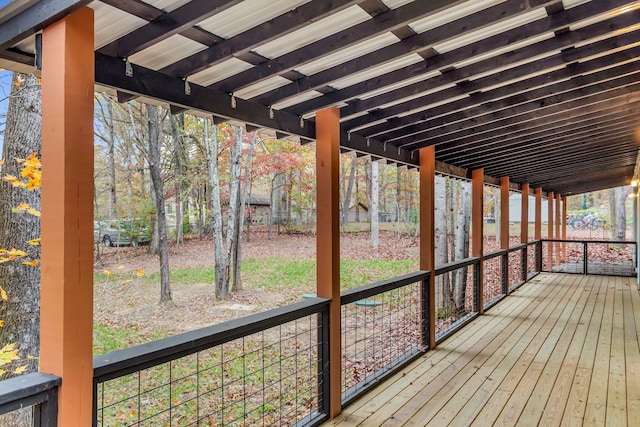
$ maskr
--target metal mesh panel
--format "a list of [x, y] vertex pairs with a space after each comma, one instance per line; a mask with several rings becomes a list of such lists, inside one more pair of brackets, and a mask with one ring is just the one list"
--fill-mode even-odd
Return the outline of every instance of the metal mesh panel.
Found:
[[477, 313], [475, 289], [474, 282], [475, 265], [469, 265], [446, 273], [438, 274], [435, 279], [435, 295], [436, 323], [435, 327], [436, 335], [436, 339], [442, 338]]
[[317, 315], [311, 315], [276, 327], [121, 377], [97, 384], [97, 426], [160, 426], [288, 425], [311, 420], [319, 411], [320, 392], [321, 388], [318, 370], [319, 328]]
[[417, 282], [351, 303], [342, 305], [342, 395], [343, 401], [360, 393], [387, 373], [414, 356], [422, 347], [421, 282]]
[[538, 273], [537, 256], [538, 245], [535, 241], [527, 244], [527, 277], [529, 278]]
[[502, 256], [495, 256], [490, 258], [485, 258], [483, 261], [483, 300], [485, 308], [492, 304], [504, 295], [503, 282]]
[[587, 274], [604, 275], [625, 276], [632, 277], [636, 275], [635, 259], [636, 243], [614, 242], [610, 243], [600, 242], [587, 242]]
[[522, 269], [523, 265], [522, 260], [523, 262], [524, 250], [516, 250], [508, 253], [508, 271], [509, 269], [508, 277], [509, 289], [512, 290], [516, 288], [524, 282], [523, 277], [523, 273]]
[[547, 241], [545, 239], [542, 243], [542, 271], [548, 272], [584, 274], [584, 242], [580, 241], [572, 242]]

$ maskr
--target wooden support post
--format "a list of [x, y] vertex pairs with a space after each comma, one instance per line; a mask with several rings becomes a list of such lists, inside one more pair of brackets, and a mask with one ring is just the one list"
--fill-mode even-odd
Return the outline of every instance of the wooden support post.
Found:
[[93, 368], [92, 363], [93, 311], [93, 160], [94, 26], [93, 9], [84, 7], [46, 28], [43, 33], [42, 98], [43, 111], [42, 128], [42, 149], [43, 177], [42, 191], [40, 371], [63, 377], [58, 399], [58, 426], [89, 426], [92, 422]]
[[528, 243], [529, 235], [529, 184], [524, 182], [521, 186], [521, 219], [520, 217], [521, 225], [521, 243], [525, 244]]
[[330, 385], [329, 417], [333, 418], [340, 414], [341, 410], [341, 318], [340, 285], [339, 196], [340, 139], [339, 108], [329, 108], [316, 113], [316, 160], [317, 196], [317, 296], [324, 298], [331, 298], [329, 321], [329, 335], [330, 357], [329, 361]]
[[428, 322], [428, 343], [423, 342], [423, 345], [428, 345], [430, 349], [435, 348], [435, 246], [435, 221], [434, 217], [435, 201], [434, 195], [435, 185], [435, 146], [430, 146], [420, 150], [419, 154], [420, 164], [420, 269], [431, 271], [429, 278], [428, 289], [428, 301], [429, 305], [428, 310], [429, 315], [427, 319], [422, 319], [423, 322]]
[[[561, 238], [561, 214], [562, 210], [561, 205], [561, 194], [555, 194], [555, 216], [554, 220], [555, 230], [554, 234], [556, 240]], [[556, 243], [554, 250], [557, 264], [559, 264], [563, 262], [560, 243]]]
[[[547, 192], [548, 210], [548, 220], [547, 239], [554, 239], [554, 206], [555, 196], [553, 192]], [[549, 269], [553, 268], [554, 252], [554, 247], [553, 243], [549, 243], [547, 247], [547, 262]]]
[[541, 226], [542, 222], [542, 188], [535, 188], [535, 211], [534, 234], [534, 240], [540, 240], [542, 237], [542, 230]]
[[[472, 257], [483, 257], [483, 246], [484, 196], [484, 168], [472, 170]], [[480, 314], [484, 314], [484, 303], [483, 292], [484, 288], [483, 271], [483, 264], [481, 260], [479, 264], [477, 273], [478, 281], [477, 293], [478, 311]]]
[[[508, 176], [500, 178], [500, 242], [501, 249], [509, 249], [509, 228], [510, 224], [509, 211], [509, 187], [510, 181]], [[505, 268], [503, 268], [503, 287], [505, 295], [509, 295], [509, 257], [507, 253], [506, 263], [502, 263]]]

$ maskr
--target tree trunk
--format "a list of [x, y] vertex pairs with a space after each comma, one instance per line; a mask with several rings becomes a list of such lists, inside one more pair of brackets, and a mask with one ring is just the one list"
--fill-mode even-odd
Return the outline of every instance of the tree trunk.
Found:
[[349, 176], [349, 180], [347, 186], [345, 196], [343, 201], [343, 205], [342, 214], [343, 212], [342, 223], [344, 226], [348, 221], [348, 216], [349, 208], [352, 192], [354, 181], [355, 175], [355, 171], [357, 164], [357, 158], [355, 155], [352, 160]]
[[[470, 241], [471, 205], [471, 193], [470, 184], [465, 181], [458, 182], [457, 201], [456, 230], [455, 234], [456, 242], [456, 260], [466, 259], [469, 255]], [[456, 309], [458, 315], [466, 314], [465, 305], [467, 282], [467, 268], [464, 268], [456, 272], [454, 294]]]
[[616, 199], [616, 234], [615, 239], [621, 241], [626, 239], [626, 205], [625, 207], [626, 199], [626, 193], [624, 187], [619, 187], [615, 189]]
[[379, 169], [378, 171], [379, 162], [371, 160], [371, 195], [370, 210], [371, 232], [371, 246], [376, 249], [379, 245], [379, 216], [378, 212], [379, 192]]
[[149, 131], [149, 144], [148, 149], [149, 163], [149, 167], [155, 200], [158, 237], [158, 251], [160, 266], [160, 276], [161, 280], [160, 299], [161, 304], [172, 303], [170, 283], [168, 255], [166, 221], [163, 184], [160, 168], [160, 152], [161, 134], [157, 107], [153, 105], [147, 105], [147, 112]]
[[[40, 267], [25, 266], [19, 261], [0, 263], [0, 284], [7, 293], [9, 300], [0, 302], [0, 317], [5, 323], [0, 329], [0, 347], [14, 342], [19, 351], [18, 356], [22, 359], [15, 365], [6, 365], [2, 367], [6, 372], [0, 379], [5, 379], [16, 375], [13, 370], [20, 366], [26, 366], [26, 372], [37, 371], [37, 359], [27, 359], [27, 356], [37, 356], [39, 351], [40, 293]], [[26, 159], [34, 151], [40, 158], [41, 142], [41, 88], [36, 76], [14, 73], [4, 134], [3, 155], [6, 162], [2, 169], [2, 176], [9, 175], [20, 176], [21, 167], [14, 158]], [[40, 237], [40, 218], [23, 212], [12, 212], [12, 208], [27, 202], [33, 209], [40, 210], [40, 190], [28, 191], [3, 182], [0, 186], [0, 248], [7, 249], [17, 248], [29, 253], [33, 259], [40, 259], [39, 247], [29, 247], [27, 241]], [[9, 427], [28, 426], [32, 424], [31, 410], [27, 409], [8, 414], [0, 417], [0, 425]]]
[[217, 155], [218, 151], [217, 132], [214, 124], [214, 131], [211, 140], [209, 158], [209, 171], [211, 186], [212, 218], [215, 265], [215, 295], [219, 298], [225, 286], [226, 282], [228, 285], [228, 267], [225, 263], [222, 223], [222, 216], [220, 196], [220, 188], [218, 170], [218, 160]]
[[185, 179], [185, 155], [183, 135], [184, 127], [183, 114], [178, 120], [173, 114], [169, 116], [174, 144], [174, 163], [175, 171], [174, 175], [175, 195], [175, 210], [176, 244], [180, 244], [184, 243], [183, 232], [183, 210], [182, 193], [183, 191], [182, 184]]
[[501, 206], [500, 189], [496, 188], [492, 188], [492, 194], [494, 201], [494, 208], [495, 230], [495, 236], [496, 244], [499, 244], [501, 237], [501, 223], [502, 219], [500, 214], [501, 212]]
[[109, 218], [114, 218], [116, 214], [116, 206], [117, 201], [116, 184], [115, 161], [114, 155], [115, 149], [114, 123], [113, 118], [113, 99], [109, 96], [105, 96], [107, 107], [108, 116], [107, 120], [108, 136], [108, 154], [107, 158], [109, 178]]
[[242, 190], [238, 192], [239, 210], [236, 223], [236, 232], [233, 255], [233, 280], [232, 287], [233, 291], [238, 291], [242, 289], [241, 269], [242, 255], [242, 242], [245, 211], [249, 195], [248, 189], [250, 185], [250, 176], [252, 160], [257, 138], [257, 132], [253, 131], [251, 140], [245, 163], [245, 179], [242, 186]]
[[[435, 231], [435, 263], [436, 267], [446, 264], [448, 261], [447, 226], [446, 207], [446, 180], [443, 176], [436, 175], [435, 180], [435, 189], [434, 193], [435, 203], [434, 215]], [[452, 297], [450, 289], [449, 276], [445, 274], [439, 278], [440, 291], [436, 290], [436, 303], [438, 307], [448, 307]]]

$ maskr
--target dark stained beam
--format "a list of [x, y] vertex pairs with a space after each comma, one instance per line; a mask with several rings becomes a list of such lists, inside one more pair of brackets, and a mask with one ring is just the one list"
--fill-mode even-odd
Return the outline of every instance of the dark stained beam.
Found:
[[248, 52], [255, 47], [268, 42], [280, 36], [285, 35], [334, 13], [337, 13], [363, 0], [313, 0], [273, 19], [258, 25], [231, 38], [223, 41], [168, 66], [159, 71], [172, 75], [183, 77], [193, 74], [220, 63], [232, 56]]
[[507, 144], [503, 147], [498, 143], [490, 147], [480, 145], [476, 146], [471, 146], [466, 150], [461, 150], [452, 155], [439, 157], [444, 161], [454, 164], [464, 163], [467, 168], [479, 165], [487, 167], [506, 162], [522, 160], [526, 161], [537, 157], [542, 159], [544, 155], [564, 156], [568, 153], [572, 153], [576, 146], [576, 142], [596, 142], [600, 135], [610, 140], [613, 135], [620, 136], [628, 136], [638, 124], [638, 118], [631, 115], [627, 116], [615, 116], [609, 119], [576, 127], [575, 131], [569, 127], [556, 131]]
[[211, 86], [227, 92], [231, 92], [267, 78], [290, 71], [297, 67], [334, 52], [351, 46], [367, 38], [374, 37], [389, 31], [394, 31], [410, 23], [428, 16], [445, 7], [460, 3], [460, 0], [434, 0], [430, 1], [416, 1], [385, 13], [347, 29], [276, 58], [269, 60], [243, 72], [239, 73]]
[[147, 24], [102, 47], [99, 51], [106, 55], [124, 58], [143, 50], [192, 26], [239, 3], [242, 0], [193, 0], [170, 12], [163, 14]]
[[116, 94], [116, 95], [118, 103], [125, 103], [138, 97], [139, 96], [134, 94], [123, 92], [117, 89]]
[[90, 0], [40, 0], [40, 1], [6, 21], [0, 25], [0, 51], [3, 51], [24, 39], [47, 27], [55, 22], [88, 4]]
[[591, 169], [586, 168], [569, 175], [550, 181], [532, 184], [538, 186], [542, 186], [546, 191], [550, 190], [559, 192], [563, 194], [577, 194], [625, 185], [628, 185], [632, 177], [634, 165], [624, 165], [619, 167], [614, 167], [602, 169], [595, 167]]
[[504, 149], [512, 146], [519, 146], [533, 138], [542, 138], [553, 137], [560, 132], [573, 130], [577, 132], [582, 129], [610, 120], [618, 118], [638, 117], [639, 108], [637, 103], [629, 105], [613, 105], [602, 110], [582, 115], [572, 116], [564, 118], [559, 115], [558, 121], [548, 120], [541, 120], [537, 123], [529, 123], [524, 126], [513, 125], [504, 129], [500, 129], [484, 134], [479, 134], [476, 138], [472, 135], [461, 139], [442, 142], [438, 146], [438, 153], [442, 158], [453, 159], [468, 146], [478, 147], [483, 149], [488, 155], [493, 156], [491, 149], [496, 148]]
[[534, 114], [525, 114], [500, 120], [486, 125], [465, 128], [447, 134], [448, 138], [440, 147], [441, 154], [445, 156], [448, 150], [445, 144], [467, 137], [476, 137], [476, 142], [482, 142], [497, 136], [508, 134], [505, 138], [524, 137], [541, 129], [543, 130], [560, 125], [572, 123], [608, 114], [616, 110], [630, 109], [640, 98], [634, 99], [628, 96], [621, 97], [609, 97], [604, 101], [595, 103], [583, 102], [579, 105], [571, 104], [567, 105], [560, 111], [555, 111], [548, 114], [544, 112], [540, 115]]
[[[202, 111], [226, 118], [238, 120], [259, 127], [272, 129], [310, 140], [315, 140], [315, 123], [286, 112], [274, 110], [254, 102], [238, 99], [233, 103], [229, 95], [211, 88], [207, 88], [191, 83], [191, 95], [184, 94], [184, 83], [182, 79], [171, 76], [133, 64], [133, 77], [126, 77], [125, 72], [125, 63], [120, 59], [96, 53], [95, 79], [97, 83], [139, 96], [143, 96], [163, 101], [178, 107]], [[414, 166], [418, 166], [418, 158], [407, 150], [389, 147], [372, 138], [368, 140], [358, 135], [349, 135], [342, 131], [341, 136], [341, 145], [345, 148], [382, 158], [386, 158], [394, 162]]]
[[0, 58], [19, 63], [27, 65], [33, 66], [35, 62], [35, 55], [30, 53], [21, 51], [18, 49], [12, 48], [8, 49], [0, 52]]
[[[571, 48], [575, 42], [590, 39], [609, 33], [611, 26], [607, 21], [599, 24], [600, 31], [589, 27], [578, 31], [565, 33], [561, 36], [546, 40], [519, 50], [510, 52], [458, 69], [443, 74], [363, 101], [356, 101], [340, 110], [346, 116], [361, 112], [368, 108], [388, 104], [393, 99], [397, 100], [445, 85], [456, 84], [454, 86], [388, 107], [375, 110], [366, 115], [343, 121], [343, 125], [350, 129], [359, 127], [368, 123], [396, 116], [405, 112], [424, 107], [455, 97], [481, 91], [495, 86], [497, 82], [506, 82], [519, 79], [588, 58], [594, 55], [634, 46], [640, 39], [640, 29], [618, 36], [588, 44], [578, 48]], [[469, 81], [471, 77], [542, 55], [554, 52], [558, 53], [544, 58], [522, 64], [512, 68]], [[617, 20], [626, 23], [639, 19], [626, 14], [623, 19]], [[512, 92], [524, 91], [527, 87], [524, 80]], [[543, 77], [539, 76], [529, 79], [532, 88]], [[371, 134], [363, 129], [358, 129], [359, 133]]]
[[[523, 2], [508, 2], [496, 5], [444, 25], [406, 39], [394, 44], [356, 58], [310, 76], [305, 77], [296, 81], [253, 98], [257, 102], [267, 105], [271, 105], [276, 102], [310, 90], [314, 90], [346, 76], [356, 73], [368, 68], [383, 64], [412, 53], [424, 53], [432, 50], [432, 46], [438, 42], [454, 37], [523, 12]], [[543, 0], [534, 0], [528, 2], [527, 10], [533, 10], [546, 2]]]
[[[304, 114], [324, 106], [349, 101], [349, 105], [341, 109], [341, 114], [345, 117], [360, 112], [369, 110], [388, 103], [395, 99], [412, 96], [423, 92], [426, 84], [430, 89], [445, 84], [466, 79], [472, 76], [556, 50], [564, 49], [576, 43], [616, 31], [636, 24], [640, 16], [635, 12], [627, 13], [573, 32], [568, 31], [548, 40], [458, 69], [450, 69], [455, 64], [468, 59], [470, 52], [474, 55], [482, 54], [511, 43], [562, 28], [572, 21], [577, 22], [588, 16], [588, 11], [572, 9], [560, 15], [565, 19], [559, 22], [557, 18], [540, 20], [472, 44], [429, 58], [427, 62], [414, 64], [333, 92], [321, 98], [309, 100], [286, 109], [297, 114]], [[360, 95], [410, 78], [437, 70], [450, 70], [456, 74], [447, 72], [442, 76], [411, 84], [399, 89], [363, 100], [357, 99]], [[536, 62], [533, 66], [535, 71]]]
[[[636, 74], [640, 71], [640, 61], [635, 61], [587, 75], [580, 75], [572, 79], [494, 101], [490, 101], [485, 104], [478, 105], [474, 98], [485, 98], [489, 92], [474, 95], [462, 105], [477, 105], [472, 108], [406, 127], [402, 133], [398, 132], [399, 137], [392, 140], [383, 139], [399, 146], [416, 148], [423, 144], [429, 144], [423, 140], [430, 138], [434, 120], [441, 123], [452, 122], [457, 122], [478, 116], [487, 116], [482, 119], [478, 118], [477, 122], [488, 123], [507, 117], [536, 110], [550, 105], [557, 104], [603, 91], [636, 84], [640, 81], [640, 76]], [[455, 123], [455, 129], [460, 129], [464, 127], [464, 123]], [[460, 116], [461, 120], [448, 120], [453, 116]], [[489, 113], [498, 113], [493, 115]]]

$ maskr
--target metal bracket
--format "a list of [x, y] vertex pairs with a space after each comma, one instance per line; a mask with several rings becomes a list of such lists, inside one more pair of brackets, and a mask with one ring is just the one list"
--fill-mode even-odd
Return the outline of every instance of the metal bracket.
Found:
[[304, 120], [302, 116], [300, 116], [300, 128], [304, 128]]
[[133, 69], [131, 64], [128, 59], [127, 57], [125, 60], [125, 75], [128, 77], [133, 77]]
[[236, 108], [237, 104], [236, 99], [234, 94], [232, 92], [231, 97], [231, 106], [234, 110]]
[[42, 33], [37, 33], [35, 36], [35, 50], [34, 65], [37, 70], [41, 70], [42, 68]]
[[269, 117], [270, 119], [274, 119], [274, 111], [272, 106], [269, 106]]
[[187, 96], [191, 95], [191, 88], [187, 79], [186, 77], [184, 80], [184, 91]]

